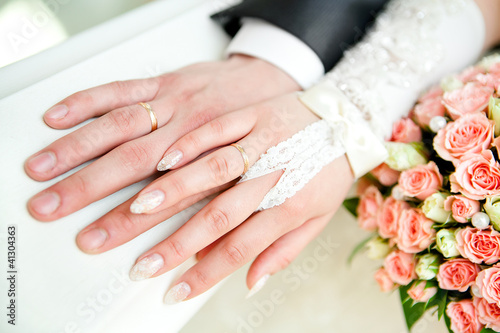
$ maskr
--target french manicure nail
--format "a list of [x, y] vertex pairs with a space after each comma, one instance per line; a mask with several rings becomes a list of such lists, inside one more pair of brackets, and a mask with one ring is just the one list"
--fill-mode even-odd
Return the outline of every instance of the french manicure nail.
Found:
[[187, 298], [191, 292], [191, 287], [185, 282], [181, 282], [170, 289], [165, 296], [164, 301], [165, 304], [175, 304], [181, 302]]
[[79, 245], [83, 250], [90, 251], [97, 249], [103, 245], [107, 239], [108, 235], [106, 231], [100, 228], [93, 228], [79, 235], [77, 240]]
[[30, 205], [33, 210], [38, 214], [43, 215], [48, 215], [56, 211], [59, 206], [61, 202], [60, 197], [57, 193], [51, 192], [46, 192], [36, 196], [30, 201]]
[[165, 171], [173, 167], [181, 160], [183, 156], [182, 152], [178, 150], [175, 150], [168, 154], [158, 163], [157, 168], [158, 171]]
[[165, 194], [160, 190], [156, 190], [142, 194], [132, 203], [130, 207], [130, 211], [135, 214], [139, 214], [150, 211], [159, 206], [163, 202], [165, 198]]
[[163, 258], [160, 254], [154, 253], [143, 258], [134, 265], [131, 270], [129, 276], [132, 281], [139, 281], [144, 280], [149, 278], [157, 272], [164, 266], [164, 262]]
[[34, 157], [29, 160], [28, 159], [27, 167], [31, 170], [37, 173], [43, 173], [47, 172], [51, 170], [55, 167], [56, 163], [56, 157], [54, 153], [49, 151], [48, 151]]
[[271, 275], [269, 274], [265, 274], [267, 275], [262, 276], [252, 287], [249, 291], [245, 298], [246, 299], [250, 298], [263, 288], [264, 286], [267, 282]]
[[69, 110], [67, 106], [65, 105], [57, 105], [47, 110], [44, 116], [49, 119], [52, 120], [59, 120], [63, 118], [67, 115]]

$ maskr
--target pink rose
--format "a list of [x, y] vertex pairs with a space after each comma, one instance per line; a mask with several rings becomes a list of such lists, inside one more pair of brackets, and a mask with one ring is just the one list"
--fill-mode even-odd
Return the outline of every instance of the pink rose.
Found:
[[478, 287], [483, 298], [489, 303], [493, 303], [500, 306], [500, 270], [499, 265], [494, 265], [496, 266], [486, 269], [482, 270], [478, 275], [476, 279], [476, 284]]
[[421, 141], [422, 137], [422, 134], [420, 129], [411, 119], [407, 118], [402, 118], [393, 124], [392, 136], [390, 140], [395, 142], [408, 143]]
[[378, 232], [382, 238], [393, 238], [397, 236], [398, 228], [398, 221], [401, 214], [404, 209], [410, 208], [409, 204], [404, 201], [397, 200], [391, 196], [384, 201], [377, 218]]
[[393, 290], [398, 286], [391, 279], [387, 272], [384, 268], [380, 268], [375, 274], [374, 277], [377, 282], [379, 285], [382, 292], [388, 292]]
[[444, 116], [446, 110], [442, 102], [442, 97], [438, 96], [433, 99], [429, 99], [419, 103], [415, 107], [413, 112], [417, 123], [421, 126], [429, 126], [431, 119], [437, 116]]
[[496, 88], [500, 82], [500, 73], [496, 72], [498, 73], [481, 74], [477, 75], [476, 80], [476, 82], [484, 86], [488, 87], [492, 89], [496, 89]]
[[478, 83], [467, 83], [462, 88], [447, 92], [443, 96], [443, 103], [452, 119], [455, 120], [465, 114], [484, 111], [487, 106], [494, 89], [482, 85]]
[[416, 281], [410, 288], [407, 292], [410, 297], [411, 298], [415, 301], [417, 302], [421, 302], [425, 303], [429, 301], [437, 292], [438, 291], [436, 287], [432, 287], [426, 288], [426, 281]]
[[484, 69], [478, 66], [474, 66], [476, 67], [470, 67], [466, 69], [461, 73], [458, 75], [458, 79], [464, 83], [470, 82], [471, 81], [475, 81], [476, 78], [478, 74], [482, 74], [484, 73]]
[[453, 290], [457, 290], [464, 293], [475, 281], [477, 274], [481, 271], [479, 265], [473, 263], [466, 259], [461, 258], [459, 259], [452, 259], [441, 264], [437, 276], [440, 289]]
[[384, 263], [384, 267], [391, 280], [401, 285], [408, 285], [412, 280], [417, 278], [415, 270], [416, 261], [413, 254], [406, 253], [400, 250], [396, 250], [391, 253], [385, 258]]
[[479, 264], [483, 263], [490, 265], [499, 261], [500, 257], [500, 233], [490, 227], [490, 228], [482, 230], [468, 227], [466, 228], [457, 230], [456, 234], [457, 244], [457, 249], [463, 257], [468, 259], [472, 262]]
[[371, 174], [384, 186], [390, 186], [394, 185], [398, 180], [401, 172], [391, 169], [387, 164], [383, 163], [382, 163], [371, 171]]
[[433, 228], [434, 222], [426, 217], [420, 209], [414, 208], [406, 209], [401, 212], [398, 222], [398, 233], [396, 239], [396, 243], [400, 249], [408, 253], [418, 253], [425, 249], [432, 244], [435, 238], [436, 230]]
[[500, 331], [500, 308], [497, 304], [493, 303], [488, 303], [485, 298], [474, 297], [473, 303], [476, 309], [476, 311], [480, 323], [484, 324], [486, 328], [492, 329], [498, 332]]
[[447, 316], [450, 318], [451, 324], [451, 328], [454, 333], [479, 333], [483, 327], [481, 323], [479, 322], [474, 305], [472, 300], [467, 299], [456, 302], [450, 302], [447, 307], [446, 312]]
[[450, 176], [451, 188], [451, 192], [459, 192], [471, 199], [480, 200], [484, 199], [487, 196], [496, 196], [500, 195], [500, 165], [496, 161], [491, 151], [487, 150], [479, 154], [469, 156], [459, 163], [455, 172]]
[[367, 177], [363, 177], [359, 179], [357, 183], [356, 192], [357, 196], [359, 196], [363, 195], [370, 186], [374, 186], [375, 182], [374, 180], [370, 179]]
[[429, 196], [436, 192], [442, 185], [443, 179], [436, 164], [432, 161], [425, 165], [420, 165], [412, 169], [408, 170], [402, 172], [399, 179], [399, 186], [405, 195], [411, 197], [415, 197], [421, 200], [425, 200]]
[[383, 200], [382, 194], [379, 191], [375, 186], [369, 186], [363, 194], [361, 195], [359, 204], [357, 208], [358, 220], [361, 228], [368, 231], [372, 231], [376, 230], [377, 224], [377, 217], [380, 207], [382, 206]]
[[480, 153], [490, 147], [493, 137], [493, 133], [494, 121], [488, 119], [484, 113], [473, 113], [471, 114], [465, 114], [454, 122], [450, 122], [442, 129], [438, 132], [434, 139], [434, 147], [439, 156], [445, 160], [453, 162], [455, 167], [463, 157], [469, 154]]
[[439, 85], [437, 85], [431, 88], [427, 91], [420, 97], [419, 96], [418, 102], [421, 103], [431, 100], [433, 100], [438, 97], [443, 97], [441, 96], [445, 93]]
[[452, 215], [455, 220], [460, 223], [467, 223], [468, 221], [475, 213], [480, 211], [480, 204], [477, 200], [472, 200], [460, 195], [452, 195], [447, 197], [444, 203], [445, 210], [451, 211]]

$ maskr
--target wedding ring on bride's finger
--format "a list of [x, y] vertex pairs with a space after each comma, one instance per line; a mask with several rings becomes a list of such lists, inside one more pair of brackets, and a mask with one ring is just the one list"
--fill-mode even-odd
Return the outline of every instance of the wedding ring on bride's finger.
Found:
[[249, 160], [248, 156], [242, 146], [236, 143], [232, 143], [234, 144], [229, 145], [235, 147], [240, 153], [242, 157], [244, 164], [244, 169], [242, 173], [242, 175], [246, 173], [248, 171], [249, 167]]
[[137, 104], [141, 106], [148, 112], [151, 122], [151, 132], [155, 131], [157, 129], [158, 125], [158, 123], [156, 115], [149, 104], [144, 102], [139, 103]]

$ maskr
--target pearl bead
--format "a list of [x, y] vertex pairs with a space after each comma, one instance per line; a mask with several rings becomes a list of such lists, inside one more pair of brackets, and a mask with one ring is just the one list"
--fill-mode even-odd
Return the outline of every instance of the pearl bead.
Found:
[[441, 116], [436, 116], [432, 118], [429, 124], [430, 129], [434, 132], [436, 133], [440, 130], [445, 127], [447, 123], [446, 118], [445, 118]]
[[490, 218], [489, 217], [486, 213], [480, 212], [476, 213], [472, 216], [472, 222], [473, 226], [479, 229], [484, 229], [488, 227], [490, 222]]
[[482, 297], [479, 287], [475, 284], [472, 284], [471, 288], [471, 292], [474, 296], [478, 297]]
[[394, 186], [391, 193], [393, 197], [397, 200], [404, 200], [405, 198], [404, 194], [400, 187], [398, 186]]

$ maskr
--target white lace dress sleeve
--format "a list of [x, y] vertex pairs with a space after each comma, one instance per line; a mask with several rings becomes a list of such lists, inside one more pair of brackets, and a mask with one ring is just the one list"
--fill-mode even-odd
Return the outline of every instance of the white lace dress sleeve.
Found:
[[[299, 98], [308, 108], [322, 118], [332, 128], [327, 141], [335, 153], [328, 156], [330, 161], [346, 153], [355, 177], [359, 177], [384, 161], [387, 156], [382, 141], [390, 135], [393, 123], [408, 112], [422, 90], [448, 74], [462, 69], [477, 60], [484, 44], [485, 28], [482, 14], [473, 0], [393, 0], [377, 19], [372, 29], [361, 42], [346, 52], [343, 58], [332, 71], [327, 74], [321, 82], [304, 92]], [[275, 171], [277, 167], [285, 171], [281, 179], [265, 198], [259, 209], [268, 208], [281, 203], [303, 187], [322, 167], [308, 170], [304, 166], [309, 164], [304, 159], [315, 159], [326, 146], [320, 147], [306, 156], [288, 151], [294, 157], [289, 164], [276, 164], [276, 148], [271, 148], [248, 172], [243, 181]], [[308, 136], [305, 130], [297, 134], [305, 146], [313, 147], [313, 141], [318, 139], [314, 136]], [[307, 181], [295, 182], [282, 181], [283, 177], [296, 180], [308, 171]]]

